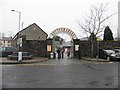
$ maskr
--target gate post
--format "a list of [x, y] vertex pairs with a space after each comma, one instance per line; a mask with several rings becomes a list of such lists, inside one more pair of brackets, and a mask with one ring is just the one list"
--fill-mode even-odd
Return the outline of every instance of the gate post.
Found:
[[47, 53], [47, 57], [50, 57], [50, 53], [52, 52], [52, 39], [47, 39], [47, 44], [46, 48], [47, 52], [46, 50]]
[[73, 54], [74, 56], [72, 57], [79, 59], [79, 51], [80, 43], [80, 39], [73, 39], [73, 49], [74, 47]]

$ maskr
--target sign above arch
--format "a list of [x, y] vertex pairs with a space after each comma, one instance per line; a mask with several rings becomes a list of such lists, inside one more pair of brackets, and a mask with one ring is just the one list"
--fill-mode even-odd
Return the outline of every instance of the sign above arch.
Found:
[[58, 34], [61, 33], [65, 33], [69, 35], [72, 39], [77, 39], [77, 37], [75, 33], [71, 30], [67, 28], [58, 28], [56, 29], [50, 33], [49, 37], [52, 38]]

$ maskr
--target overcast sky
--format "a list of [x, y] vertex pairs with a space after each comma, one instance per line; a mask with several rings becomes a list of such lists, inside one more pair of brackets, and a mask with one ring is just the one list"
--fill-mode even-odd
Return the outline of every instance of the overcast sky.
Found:
[[[21, 12], [21, 25], [23, 21], [23, 28], [24, 28], [34, 23], [35, 23], [39, 26], [48, 34], [49, 34], [54, 30], [61, 27], [69, 28], [70, 29], [80, 38], [85, 36], [82, 32], [80, 28], [77, 23], [77, 19], [78, 20], [81, 22], [83, 21], [82, 18], [83, 17], [88, 14], [90, 9], [91, 5], [95, 5], [96, 6], [102, 3], [104, 4], [109, 3], [107, 9], [108, 9], [107, 13], [110, 14], [116, 12], [117, 12], [118, 6], [118, 1], [120, 0], [1, 0], [0, 3], [1, 12], [0, 17], [2, 21], [1, 23], [2, 27], [0, 27], [0, 28], [7, 36], [11, 34], [12, 31], [12, 35], [15, 35], [18, 31], [18, 13], [16, 12], [12, 12], [13, 9]], [[115, 15], [107, 21], [106, 25], [109, 25], [112, 30], [114, 37], [117, 35], [117, 29], [118, 23], [117, 19], [118, 19], [117, 15]], [[22, 27], [21, 28], [22, 30]]]

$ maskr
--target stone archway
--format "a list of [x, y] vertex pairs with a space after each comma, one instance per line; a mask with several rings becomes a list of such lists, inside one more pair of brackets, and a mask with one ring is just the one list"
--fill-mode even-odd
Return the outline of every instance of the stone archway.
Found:
[[60, 33], [65, 33], [71, 37], [73, 39], [77, 39], [77, 37], [75, 33], [71, 30], [67, 28], [58, 28], [56, 29], [50, 33], [49, 37], [52, 38], [56, 35]]
[[[70, 29], [66, 28], [58, 28], [54, 30], [50, 33], [49, 38], [53, 39], [54, 36], [57, 36], [55, 35], [63, 33], [68, 35], [71, 39], [71, 45], [66, 47], [67, 46], [62, 45], [64, 46], [61, 46], [67, 48], [65, 49], [70, 48], [71, 50], [71, 58], [75, 57], [74, 56], [74, 40], [78, 38], [77, 37], [75, 33]], [[53, 40], [52, 43], [52, 52], [55, 52], [57, 48], [56, 49], [56, 44], [54, 42], [56, 41]]]

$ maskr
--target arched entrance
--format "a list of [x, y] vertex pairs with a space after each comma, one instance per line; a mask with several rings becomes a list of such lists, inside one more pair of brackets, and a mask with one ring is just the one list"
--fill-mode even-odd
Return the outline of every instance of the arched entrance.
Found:
[[[75, 33], [70, 29], [66, 28], [58, 28], [54, 30], [50, 33], [49, 38], [53, 39], [52, 41], [52, 52], [56, 52], [58, 48], [61, 48], [65, 50], [65, 54], [68, 48], [69, 50], [70, 48], [71, 55], [70, 53], [70, 58], [73, 58], [74, 53], [74, 49], [73, 40], [76, 39], [77, 39], [77, 37]], [[54, 40], [53, 37], [59, 35], [57, 34], [62, 34], [60, 33], [67, 34], [71, 39], [71, 41], [66, 43], [70, 43], [66, 45], [65, 43], [63, 44], [62, 42], [62, 45], [57, 42]], [[65, 56], [66, 58], [66, 55]]]
[[59, 33], [65, 33], [69, 35], [72, 39], [77, 39], [77, 37], [75, 33], [71, 30], [67, 28], [58, 28], [54, 30], [50, 33], [49, 37], [52, 38]]

